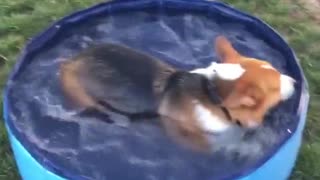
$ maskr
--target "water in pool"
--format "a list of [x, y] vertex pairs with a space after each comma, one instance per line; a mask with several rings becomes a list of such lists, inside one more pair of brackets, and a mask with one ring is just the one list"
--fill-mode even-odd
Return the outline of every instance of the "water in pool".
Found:
[[176, 144], [167, 137], [159, 124], [155, 123], [139, 123], [131, 124], [116, 116], [111, 118], [119, 119], [118, 123], [110, 124], [101, 121], [102, 116], [82, 116], [63, 98], [61, 90], [58, 84], [58, 67], [63, 58], [71, 57], [81, 50], [93, 43], [113, 42], [127, 45], [159, 58], [173, 65], [188, 69], [205, 66], [217, 59], [213, 49], [213, 40], [218, 35], [225, 35], [234, 44], [235, 48], [245, 55], [269, 61], [279, 70], [290, 75], [287, 71], [287, 59], [277, 50], [272, 48], [270, 44], [260, 38], [245, 25], [225, 22], [214, 16], [204, 16], [186, 13], [173, 13], [169, 12], [161, 14], [146, 12], [135, 12], [121, 13], [110, 16], [102, 16], [80, 25], [76, 25], [60, 34], [54, 43], [48, 45], [40, 52], [29, 59], [27, 64], [9, 85], [9, 106], [11, 110], [10, 117], [16, 129], [25, 140], [23, 144], [28, 143], [27, 149], [32, 149], [37, 160], [45, 164], [48, 163], [58, 165], [60, 169], [64, 169], [85, 179], [105, 179], [110, 176], [114, 179], [156, 180], [169, 179], [182, 179], [186, 180], [201, 179], [218, 179], [250, 169], [267, 156], [295, 129], [298, 119], [293, 114], [296, 97], [280, 105], [268, 114], [264, 125], [258, 129], [249, 131], [241, 130], [236, 131], [221, 139], [210, 155], [195, 153]]

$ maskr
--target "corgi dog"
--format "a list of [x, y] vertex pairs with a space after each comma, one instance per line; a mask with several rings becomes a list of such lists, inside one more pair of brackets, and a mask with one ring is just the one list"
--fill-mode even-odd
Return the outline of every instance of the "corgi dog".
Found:
[[[243, 56], [235, 50], [231, 43], [223, 36], [217, 36], [215, 46], [216, 52], [222, 62], [228, 64], [238, 64], [244, 69], [244, 73], [237, 79], [233, 81], [226, 81], [227, 77], [223, 78], [224, 77], [216, 78], [214, 77], [217, 71], [224, 71], [224, 74], [228, 76], [234, 76], [237, 72], [231, 69], [225, 69], [217, 67], [217, 63], [213, 63], [208, 67], [194, 70], [193, 73], [197, 73], [202, 74], [210, 80], [213, 80], [218, 88], [219, 94], [223, 99], [222, 106], [227, 107], [231, 116], [236, 117], [241, 121], [241, 124], [247, 127], [256, 127], [262, 123], [265, 115], [269, 109], [276, 106], [280, 102], [288, 99], [294, 94], [294, 86], [296, 82], [294, 79], [287, 75], [283, 74], [277, 70], [267, 61]], [[233, 72], [225, 72], [230, 70]]]
[[[227, 39], [223, 37], [217, 37], [215, 47], [216, 51], [223, 63], [213, 63], [208, 67], [188, 71], [176, 68], [153, 57], [123, 45], [111, 44], [102, 44], [89, 47], [61, 64], [59, 76], [63, 93], [76, 105], [84, 109], [93, 109], [107, 114], [111, 111], [127, 116], [133, 121], [144, 116], [158, 116], [169, 134], [197, 149], [207, 149], [209, 145], [207, 140], [206, 133], [217, 133], [222, 132], [235, 124], [239, 124], [245, 127], [255, 127], [261, 123], [266, 112], [280, 101], [286, 99], [292, 95], [294, 81], [288, 76], [281, 74], [267, 62], [242, 56], [235, 50]], [[263, 77], [256, 76], [262, 73]]]

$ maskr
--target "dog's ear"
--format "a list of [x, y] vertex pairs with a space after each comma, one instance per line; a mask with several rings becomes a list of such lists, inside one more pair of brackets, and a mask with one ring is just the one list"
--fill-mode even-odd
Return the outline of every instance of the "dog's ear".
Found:
[[215, 51], [217, 55], [220, 59], [222, 63], [240, 63], [240, 54], [235, 50], [230, 42], [226, 37], [222, 36], [218, 36], [215, 40]]

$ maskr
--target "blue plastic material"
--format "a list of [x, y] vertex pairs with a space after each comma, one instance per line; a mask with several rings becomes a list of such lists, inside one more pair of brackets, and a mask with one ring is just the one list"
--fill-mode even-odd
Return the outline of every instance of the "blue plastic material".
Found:
[[9, 140], [10, 140], [15, 159], [16, 160], [20, 175], [24, 180], [63, 180], [65, 179], [51, 172], [46, 169], [34, 159], [31, 155], [13, 135], [9, 128], [7, 128], [8, 130]]
[[[100, 179], [131, 179], [135, 180], [152, 179], [205, 179], [278, 180], [286, 179], [294, 166], [301, 142], [309, 99], [307, 83], [294, 53], [277, 32], [260, 20], [230, 7], [222, 3], [197, 0], [190, 1], [178, 0], [138, 0], [134, 1], [119, 0], [100, 4], [65, 17], [31, 40], [23, 51], [9, 78], [4, 94], [4, 117], [14, 155], [21, 175], [25, 180]], [[227, 36], [239, 51], [245, 55], [267, 60], [284, 73], [288, 74], [298, 81], [295, 94], [291, 100], [280, 105], [267, 116], [265, 125], [260, 129], [252, 132], [243, 132], [249, 136], [236, 147], [224, 146], [224, 150], [218, 151], [212, 156], [204, 156], [187, 151], [165, 138], [160, 127], [140, 124], [122, 128], [103, 124], [96, 118], [88, 119], [74, 115], [73, 111], [67, 108], [68, 103], [62, 97], [57, 81], [57, 68], [61, 58], [69, 57], [92, 43], [101, 42], [114, 42], [127, 45], [141, 50], [177, 67], [188, 69], [205, 66], [217, 59], [212, 49], [213, 38], [222, 34]]]
[[[248, 175], [241, 178], [235, 178], [241, 180], [271, 180], [282, 180], [287, 179], [290, 174], [295, 163], [297, 154], [301, 143], [301, 139], [305, 122], [306, 115], [306, 111], [307, 107], [301, 107], [304, 111], [300, 113], [305, 114], [301, 118], [300, 123], [297, 130], [291, 138], [280, 148], [278, 152], [273, 155], [273, 157], [255, 171]], [[8, 129], [9, 137], [16, 161], [21, 175], [23, 179], [28, 180], [64, 180], [64, 178], [47, 170], [33, 158], [30, 154], [13, 135], [9, 128]], [[309, 97], [304, 97], [307, 99]]]

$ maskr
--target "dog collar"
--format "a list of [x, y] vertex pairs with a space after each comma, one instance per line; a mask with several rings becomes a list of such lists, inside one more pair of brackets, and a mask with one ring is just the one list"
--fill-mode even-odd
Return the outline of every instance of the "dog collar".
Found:
[[205, 94], [207, 94], [211, 102], [215, 104], [216, 105], [218, 105], [229, 121], [232, 121], [232, 117], [229, 111], [226, 107], [222, 106], [221, 107], [222, 99], [217, 93], [218, 92], [217, 89], [216, 85], [212, 83], [206, 78], [204, 78], [202, 84], [203, 88], [205, 92]]

